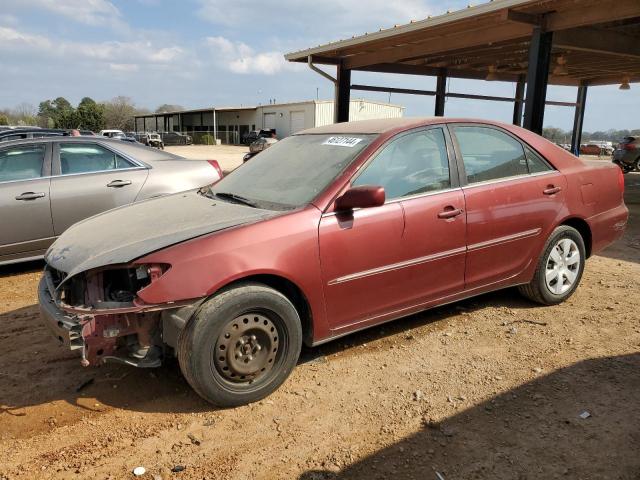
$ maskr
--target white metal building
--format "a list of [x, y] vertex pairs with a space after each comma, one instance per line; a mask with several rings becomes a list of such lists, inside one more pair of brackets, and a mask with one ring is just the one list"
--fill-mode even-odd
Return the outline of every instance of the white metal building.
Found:
[[[213, 136], [225, 144], [240, 144], [243, 136], [251, 130], [262, 129], [274, 129], [278, 138], [283, 138], [301, 130], [333, 123], [334, 115], [334, 101], [322, 101], [312, 100], [301, 102], [285, 103], [246, 107], [237, 107], [211, 108], [135, 116], [136, 132], [153, 131], [161, 132], [176, 131], [190, 134], [196, 143], [205, 135]], [[404, 107], [397, 105], [354, 98], [350, 103], [350, 121], [379, 118], [399, 118], [403, 116]]]

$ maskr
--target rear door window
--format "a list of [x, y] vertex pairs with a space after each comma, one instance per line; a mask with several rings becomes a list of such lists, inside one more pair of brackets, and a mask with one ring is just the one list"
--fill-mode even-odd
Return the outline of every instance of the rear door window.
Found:
[[42, 177], [43, 173], [45, 156], [45, 144], [39, 145], [23, 145], [5, 149], [0, 151], [0, 182], [23, 180], [33, 179]]
[[462, 156], [468, 183], [470, 184], [529, 174], [527, 159], [522, 144], [505, 133], [490, 127], [468, 126], [455, 126], [454, 130]]
[[59, 151], [61, 175], [107, 171], [135, 167], [136, 165], [117, 154], [97, 144], [87, 143], [61, 143]]

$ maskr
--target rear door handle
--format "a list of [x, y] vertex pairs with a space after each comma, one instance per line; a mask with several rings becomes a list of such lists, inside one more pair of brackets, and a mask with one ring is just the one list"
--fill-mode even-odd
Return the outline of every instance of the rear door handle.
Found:
[[438, 218], [442, 219], [446, 219], [453, 218], [463, 213], [463, 210], [452, 206], [447, 206], [442, 212], [438, 213]]
[[557, 187], [552, 185], [550, 185], [542, 192], [546, 195], [552, 195], [557, 193], [561, 191], [562, 189], [561, 187]]
[[114, 180], [109, 183], [105, 186], [112, 188], [118, 188], [126, 186], [131, 184], [132, 182], [129, 180]]
[[25, 192], [20, 195], [15, 197], [16, 200], [26, 201], [30, 200], [34, 200], [38, 198], [42, 198], [46, 196], [44, 192]]

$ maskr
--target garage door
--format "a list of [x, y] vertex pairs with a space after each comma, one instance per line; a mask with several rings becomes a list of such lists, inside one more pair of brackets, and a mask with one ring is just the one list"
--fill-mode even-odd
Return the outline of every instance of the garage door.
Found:
[[305, 118], [304, 111], [290, 111], [290, 133], [292, 134], [305, 129]]
[[274, 129], [277, 127], [275, 126], [276, 120], [276, 114], [274, 113], [264, 113], [263, 118], [263, 128], [266, 129]]

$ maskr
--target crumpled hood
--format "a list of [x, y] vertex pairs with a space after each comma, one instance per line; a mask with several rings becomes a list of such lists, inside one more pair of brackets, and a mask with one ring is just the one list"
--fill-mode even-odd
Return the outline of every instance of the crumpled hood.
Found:
[[251, 223], [278, 215], [283, 213], [259, 209], [209, 198], [199, 194], [195, 190], [162, 197], [111, 210], [95, 216], [75, 224], [63, 233], [48, 250], [45, 255], [46, 262], [55, 269], [67, 273], [69, 278], [78, 273], [102, 266], [131, 262], [137, 258], [155, 251], [199, 236], [247, 223]]

